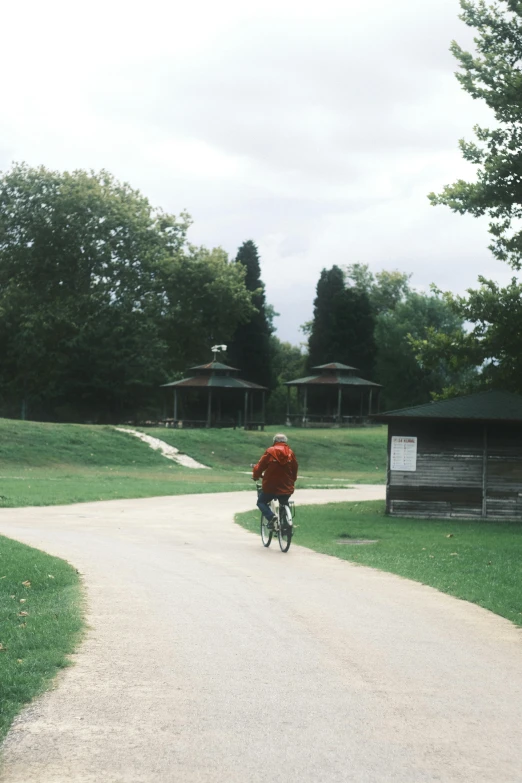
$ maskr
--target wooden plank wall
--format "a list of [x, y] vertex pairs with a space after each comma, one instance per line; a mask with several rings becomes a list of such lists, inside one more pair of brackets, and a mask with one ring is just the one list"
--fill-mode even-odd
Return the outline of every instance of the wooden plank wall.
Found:
[[390, 515], [424, 517], [480, 518], [486, 515], [490, 518], [522, 518], [522, 426], [488, 424], [485, 433], [485, 423], [443, 422], [419, 422], [410, 419], [389, 423], [388, 455], [392, 435], [413, 436], [418, 437], [417, 470], [412, 472], [388, 471], [387, 494], [387, 511]]
[[522, 427], [510, 425], [495, 426], [489, 425], [488, 430], [487, 461], [487, 491], [486, 498], [487, 518], [522, 518]]

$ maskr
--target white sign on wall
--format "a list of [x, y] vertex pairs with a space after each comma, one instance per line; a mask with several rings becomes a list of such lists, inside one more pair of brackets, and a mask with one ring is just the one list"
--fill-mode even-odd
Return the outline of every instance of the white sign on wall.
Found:
[[416, 471], [417, 453], [417, 437], [396, 436], [392, 436], [390, 460], [390, 469], [397, 471]]

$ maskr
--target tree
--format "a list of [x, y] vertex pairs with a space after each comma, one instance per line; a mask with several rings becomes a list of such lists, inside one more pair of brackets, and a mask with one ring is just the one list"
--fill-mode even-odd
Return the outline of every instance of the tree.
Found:
[[410, 284], [411, 274], [401, 272], [397, 270], [382, 270], [374, 275], [367, 264], [356, 263], [346, 267], [345, 272], [346, 283], [360, 292], [366, 293], [370, 301], [375, 316], [383, 312], [393, 310], [410, 293]]
[[157, 258], [175, 250], [184, 240], [186, 220], [178, 222], [159, 213], [154, 215], [146, 199], [127, 185], [116, 182], [106, 171], [97, 175], [85, 172], [60, 173], [18, 164], [0, 179], [0, 297], [1, 375], [9, 397], [21, 400], [25, 412], [29, 400], [38, 415], [50, 415], [50, 408], [67, 407], [74, 398], [77, 409], [102, 408], [114, 416], [159, 381], [163, 346], [156, 317], [159, 303], [149, 284]]
[[305, 328], [309, 335], [308, 342], [308, 369], [329, 362], [337, 361], [356, 367], [366, 376], [372, 376], [375, 353], [375, 347], [373, 339], [374, 321], [367, 292], [345, 287], [345, 273], [336, 265], [329, 269], [323, 269], [317, 284], [317, 293], [314, 303], [314, 318]]
[[[184, 321], [176, 334], [164, 327], [175, 311], [172, 277], [172, 267], [193, 268], [198, 251], [186, 248], [186, 233], [191, 220], [183, 213], [179, 220], [153, 208], [145, 197], [128, 185], [117, 182], [108, 172], [56, 172], [17, 164], [0, 178], [0, 384], [5, 412], [40, 418], [118, 420], [150, 405], [159, 393], [158, 388], [173, 368], [169, 361], [169, 344], [185, 342], [187, 334], [201, 334], [201, 322], [190, 308], [186, 276], [179, 282], [176, 296], [184, 302]], [[200, 266], [207, 266], [206, 297], [213, 302], [204, 313], [208, 323], [218, 320], [214, 310], [234, 304], [238, 309], [228, 313], [228, 329], [233, 329], [238, 318], [248, 310], [250, 297], [238, 275], [223, 273], [224, 259], [214, 263], [205, 259]], [[207, 280], [214, 273], [215, 289]], [[232, 291], [225, 292], [228, 282]]]
[[236, 264], [239, 268], [244, 270], [246, 289], [251, 292], [252, 301], [255, 311], [236, 328], [228, 347], [227, 356], [230, 363], [241, 370], [242, 376], [247, 380], [273, 389], [275, 385], [275, 378], [272, 363], [271, 336], [273, 331], [272, 320], [274, 314], [273, 310], [266, 302], [264, 285], [261, 279], [261, 271], [258, 250], [252, 239], [244, 242], [239, 249], [236, 258]]
[[446, 304], [457, 317], [468, 322], [472, 326], [465, 332], [461, 330], [445, 333], [429, 330], [425, 338], [412, 343], [420, 362], [431, 371], [443, 362], [452, 368], [453, 380], [441, 392], [442, 398], [487, 388], [499, 388], [522, 394], [522, 355], [520, 351], [520, 336], [522, 332], [522, 287], [514, 278], [505, 289], [481, 277], [481, 287], [477, 290], [468, 289], [468, 297], [458, 296], [446, 291], [442, 295]]
[[363, 375], [372, 376], [375, 351], [373, 336], [374, 322], [369, 299], [367, 292], [345, 287], [345, 273], [335, 264], [330, 270], [323, 269], [317, 285], [313, 319], [305, 328], [309, 335], [309, 345], [308, 368], [329, 362], [336, 361], [357, 367]]
[[210, 347], [214, 344], [226, 344], [231, 340], [238, 323], [248, 321], [254, 311], [251, 295], [245, 285], [245, 269], [241, 264], [231, 263], [223, 250], [189, 246], [170, 258], [162, 265], [161, 282], [165, 295], [165, 302], [162, 333], [168, 348], [168, 367], [173, 371], [183, 372], [190, 363], [207, 362], [210, 356]]
[[375, 361], [376, 349], [374, 337], [375, 321], [370, 301], [367, 295], [347, 287], [343, 292], [337, 292], [332, 301], [333, 338], [330, 344], [330, 356], [335, 360], [356, 367], [363, 378], [373, 378], [375, 370]]
[[[418, 347], [429, 335], [440, 335], [463, 336], [462, 319], [451, 311], [444, 299], [434, 295], [429, 296], [411, 291], [406, 298], [392, 309], [383, 311], [377, 316], [375, 335], [377, 347], [376, 376], [382, 385], [382, 405], [388, 410], [428, 402], [434, 394], [440, 394], [444, 388], [464, 381], [461, 369], [455, 365], [450, 357], [440, 357], [430, 365], [422, 364], [418, 358]], [[468, 372], [467, 380], [472, 380]]]
[[[503, 0], [489, 7], [483, 2], [461, 0], [462, 20], [477, 31], [475, 55], [465, 51], [454, 41], [450, 47], [462, 71], [456, 75], [463, 89], [475, 98], [484, 100], [494, 114], [497, 125], [492, 129], [475, 127], [476, 142], [459, 141], [464, 159], [477, 166], [477, 179], [473, 182], [458, 181], [445, 187], [441, 194], [428, 197], [433, 204], [445, 204], [457, 213], [491, 217], [490, 230], [493, 239], [490, 249], [497, 258], [507, 262], [516, 272], [522, 267], [522, 231], [520, 227], [522, 212], [522, 4], [519, 0]], [[471, 322], [472, 328], [467, 337], [453, 340], [449, 335], [441, 338], [434, 334], [419, 349], [420, 358], [428, 363], [452, 352], [455, 360], [461, 367], [480, 367], [480, 382], [486, 386], [498, 386], [522, 393], [522, 361], [520, 357], [520, 343], [514, 336], [522, 321], [522, 286], [514, 276], [509, 286], [503, 289], [481, 276], [478, 290], [468, 290], [468, 298], [445, 294], [445, 300], [458, 316]], [[447, 392], [454, 393], [458, 386]]]
[[375, 319], [375, 330], [374, 335], [376, 347], [375, 378], [383, 387], [381, 401], [387, 410], [430, 401], [431, 394], [440, 394], [445, 386], [471, 380], [472, 374], [467, 369], [459, 368], [449, 356], [440, 357], [432, 362], [420, 361], [419, 354], [428, 337], [436, 335], [438, 340], [444, 335], [454, 340], [463, 337], [463, 321], [443, 297], [434, 294], [428, 295], [417, 292], [410, 287], [411, 275], [395, 270], [383, 270], [374, 275], [366, 264], [354, 264], [346, 267], [346, 277], [355, 289], [366, 292], [370, 301]]
[[314, 303], [313, 320], [305, 326], [305, 331], [308, 335], [308, 369], [329, 361], [339, 361], [330, 350], [335, 338], [335, 320], [332, 310], [332, 304], [335, 297], [345, 291], [344, 274], [338, 266], [334, 265], [330, 270], [322, 269], [317, 285]]
[[[271, 340], [271, 346], [274, 372], [276, 377], [276, 386], [269, 399], [266, 410], [268, 423], [283, 423], [286, 417], [287, 401], [287, 389], [284, 385], [285, 382], [304, 376], [305, 372], [306, 357], [300, 347], [292, 345], [288, 342], [282, 341], [273, 334]], [[297, 412], [295, 396], [291, 394], [291, 412]]]
[[493, 220], [490, 226], [493, 242], [490, 248], [496, 257], [511, 264], [514, 269], [520, 269], [522, 261], [522, 231], [518, 223], [522, 215], [522, 4], [519, 0], [503, 0], [488, 7], [483, 0], [478, 2], [461, 0], [462, 13], [460, 17], [468, 26], [477, 29], [478, 35], [475, 39], [477, 55], [464, 51], [456, 42], [452, 42], [451, 50], [463, 71], [456, 76], [464, 90], [474, 98], [484, 100], [492, 111], [499, 126], [492, 130], [476, 126], [475, 133], [479, 143], [461, 140], [459, 144], [464, 158], [478, 167], [476, 182], [459, 181], [445, 187], [441, 194], [429, 196], [433, 204], [445, 204], [455, 212], [472, 214], [478, 216], [489, 214]]

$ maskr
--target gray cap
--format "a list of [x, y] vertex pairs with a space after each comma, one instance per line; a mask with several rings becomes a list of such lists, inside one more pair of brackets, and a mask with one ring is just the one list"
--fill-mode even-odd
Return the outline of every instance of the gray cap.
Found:
[[273, 439], [273, 443], [281, 442], [286, 443], [288, 442], [287, 436], [282, 433], [278, 433], [274, 435]]

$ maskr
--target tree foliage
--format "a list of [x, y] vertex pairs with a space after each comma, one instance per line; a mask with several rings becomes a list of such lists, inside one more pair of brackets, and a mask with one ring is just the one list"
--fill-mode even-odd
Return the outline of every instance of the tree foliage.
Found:
[[[21, 410], [39, 418], [118, 419], [148, 405], [160, 385], [185, 357], [176, 348], [186, 341], [187, 332], [200, 347], [210, 331], [221, 329], [226, 337], [235, 328], [236, 320], [249, 312], [250, 299], [241, 274], [227, 269], [224, 257], [186, 247], [186, 234], [190, 221], [184, 213], [179, 219], [152, 208], [147, 199], [128, 185], [117, 182], [107, 171], [62, 173], [17, 164], [0, 178], [0, 382], [4, 412], [16, 414]], [[208, 295], [204, 314], [191, 306], [189, 281], [196, 270]], [[228, 308], [227, 320], [215, 311]]]
[[162, 333], [168, 348], [168, 366], [182, 372], [191, 363], [204, 362], [210, 359], [210, 347], [214, 344], [227, 344], [232, 337], [238, 323], [244, 323], [252, 316], [254, 309], [249, 292], [245, 286], [245, 271], [243, 267], [229, 261], [225, 252], [219, 248], [211, 250], [201, 247], [188, 246], [162, 264], [160, 277], [165, 299], [162, 323]]
[[[490, 216], [491, 250], [498, 259], [505, 261], [517, 272], [522, 266], [522, 233], [520, 221], [522, 217], [522, 3], [518, 0], [502, 0], [494, 4], [461, 0], [462, 20], [477, 32], [475, 53], [466, 52], [454, 41], [451, 48], [461, 70], [457, 77], [463, 89], [475, 98], [485, 101], [494, 114], [496, 125], [493, 129], [475, 127], [476, 142], [460, 141], [460, 148], [465, 159], [477, 166], [477, 179], [473, 182], [458, 181], [446, 187], [440, 195], [430, 194], [432, 204], [444, 204], [456, 212]], [[456, 336], [431, 334], [431, 338], [417, 345], [420, 360], [427, 365], [432, 365], [442, 357], [452, 355], [453, 362], [465, 370], [473, 367], [480, 368], [479, 382], [483, 386], [498, 386], [522, 393], [522, 367], [519, 336], [522, 319], [522, 286], [515, 276], [505, 289], [480, 276], [478, 290], [468, 290], [468, 298], [445, 293], [446, 302], [458, 316], [471, 324], [470, 334]], [[447, 389], [447, 394], [453, 394], [461, 388], [458, 384]]]
[[374, 275], [367, 264], [355, 263], [346, 267], [345, 274], [347, 283], [358, 291], [366, 293], [369, 299], [375, 315], [392, 310], [402, 301], [410, 291], [409, 281], [412, 275], [398, 270], [382, 270]]
[[[274, 373], [276, 378], [276, 387], [270, 396], [266, 410], [269, 423], [285, 422], [288, 398], [287, 387], [283, 386], [285, 382], [305, 376], [306, 357], [301, 348], [281, 340], [273, 334], [271, 340], [271, 347]], [[290, 391], [290, 412], [297, 412], [296, 394], [295, 389]]]
[[[442, 298], [434, 295], [428, 296], [411, 290], [403, 300], [397, 303], [394, 309], [381, 312], [377, 317], [375, 337], [377, 346], [376, 377], [383, 386], [382, 397], [383, 406], [388, 410], [427, 402], [435, 395], [441, 394], [444, 388], [464, 381], [463, 369], [455, 364], [451, 356], [441, 356], [431, 365], [420, 363], [417, 345], [433, 335], [462, 339], [464, 335], [461, 318], [457, 316]], [[466, 379], [472, 380], [467, 372]]]
[[245, 379], [273, 390], [276, 380], [272, 360], [272, 351], [271, 336], [273, 331], [272, 320], [274, 316], [273, 309], [266, 303], [265, 290], [261, 277], [261, 269], [258, 250], [253, 240], [246, 240], [239, 249], [236, 258], [236, 267], [244, 270], [244, 278], [246, 287], [251, 293], [254, 310], [247, 319], [243, 319], [241, 323], [236, 329], [229, 345], [227, 353], [228, 359], [232, 365], [240, 369], [242, 375]]
[[[346, 268], [346, 278], [356, 288], [366, 292], [372, 306], [375, 319], [375, 342], [376, 346], [375, 379], [383, 386], [381, 401], [386, 410], [428, 402], [433, 394], [440, 394], [443, 388], [463, 380], [464, 371], [447, 355], [438, 357], [433, 363], [421, 362], [418, 355], [427, 338], [450, 336], [452, 340], [463, 339], [463, 320], [443, 297], [434, 293], [427, 295], [413, 290], [409, 283], [411, 275], [395, 270], [383, 270], [374, 275], [366, 264], [353, 264]], [[470, 375], [466, 370], [466, 381]]]
[[520, 350], [520, 336], [522, 332], [522, 286], [514, 277], [507, 287], [500, 287], [494, 282], [479, 276], [480, 288], [475, 290], [469, 289], [467, 298], [447, 291], [442, 295], [447, 305], [456, 316], [470, 323], [469, 331], [457, 330], [446, 333], [429, 330], [425, 338], [414, 340], [413, 345], [419, 360], [426, 368], [433, 370], [443, 362], [451, 367], [453, 378], [441, 391], [441, 396], [453, 396], [459, 393], [466, 393], [484, 388], [500, 388], [522, 394], [522, 354]]
[[374, 336], [374, 320], [371, 305], [367, 293], [345, 285], [345, 274], [339, 267], [334, 265], [330, 270], [323, 269], [317, 285], [313, 319], [307, 328], [309, 332], [309, 349], [308, 364], [309, 368], [325, 363], [335, 361], [357, 367], [363, 376], [371, 377], [373, 373], [375, 353]]
[[458, 61], [461, 71], [457, 76], [462, 88], [474, 98], [484, 100], [493, 113], [498, 126], [492, 129], [475, 126], [476, 142], [459, 141], [464, 159], [478, 167], [476, 182], [459, 181], [445, 187], [442, 193], [429, 195], [433, 204], [445, 204], [456, 212], [481, 216], [487, 214], [493, 219], [489, 227], [494, 240], [490, 248], [496, 257], [509, 263], [515, 269], [520, 269], [522, 262], [522, 232], [519, 221], [522, 216], [522, 3], [518, 0], [501, 0], [491, 6], [482, 1], [461, 0], [462, 13], [460, 17], [466, 24], [477, 31], [475, 54], [465, 51], [454, 41], [450, 49]]

